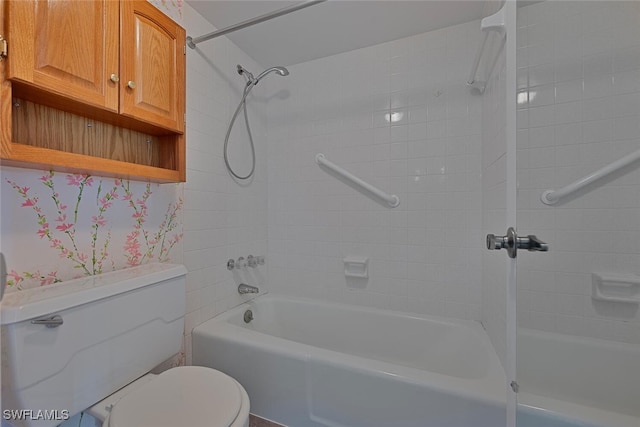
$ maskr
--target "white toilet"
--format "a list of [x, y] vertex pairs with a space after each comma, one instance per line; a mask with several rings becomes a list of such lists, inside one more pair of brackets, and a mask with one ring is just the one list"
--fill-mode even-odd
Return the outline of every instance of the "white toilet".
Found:
[[23, 420], [9, 420], [14, 426], [39, 427], [57, 426], [66, 417], [84, 411], [95, 417], [106, 427], [249, 427], [249, 399], [245, 390], [237, 381], [223, 373], [209, 368], [192, 366], [172, 368], [158, 375], [150, 374], [150, 370], [180, 351], [183, 333], [185, 309], [185, 269], [182, 265], [162, 264], [148, 264], [140, 267], [70, 281], [53, 287], [46, 287], [7, 294], [1, 304], [2, 346], [2, 390], [3, 410], [31, 410]]

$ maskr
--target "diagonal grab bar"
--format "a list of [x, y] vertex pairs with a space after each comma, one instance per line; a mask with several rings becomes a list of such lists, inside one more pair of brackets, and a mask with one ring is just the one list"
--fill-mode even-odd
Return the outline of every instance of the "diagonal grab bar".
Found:
[[611, 163], [583, 178], [567, 185], [557, 190], [548, 190], [542, 193], [540, 198], [543, 203], [547, 205], [552, 205], [556, 203], [561, 199], [583, 188], [588, 185], [609, 175], [614, 172], [627, 166], [635, 162], [640, 159], [640, 149]]
[[391, 207], [393, 208], [397, 207], [400, 203], [398, 196], [389, 194], [370, 184], [357, 177], [334, 163], [325, 158], [324, 154], [318, 153], [315, 158], [317, 164], [327, 167], [341, 176], [349, 180], [383, 200]]

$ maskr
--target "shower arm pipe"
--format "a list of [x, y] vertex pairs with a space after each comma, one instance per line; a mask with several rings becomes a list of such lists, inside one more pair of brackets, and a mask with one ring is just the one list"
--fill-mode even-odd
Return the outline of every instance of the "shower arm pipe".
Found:
[[[476, 85], [484, 86], [483, 83], [476, 81], [476, 76], [482, 56], [488, 40], [490, 31], [497, 31], [504, 39], [505, 33], [505, 6], [503, 6], [499, 11], [494, 14], [484, 18], [481, 22], [481, 29], [484, 33], [482, 41], [478, 50], [477, 50], [467, 83], [469, 86], [478, 86]], [[495, 61], [494, 64], [489, 72], [491, 72], [495, 65]], [[499, 57], [499, 52], [497, 54]]]
[[265, 21], [275, 18], [327, 1], [328, 0], [310, 0], [282, 8], [235, 24], [227, 27], [195, 38], [188, 36], [186, 40], [188, 45], [191, 49], [195, 49], [198, 43], [236, 31]]
[[400, 201], [398, 196], [389, 194], [370, 184], [357, 177], [334, 163], [325, 158], [324, 154], [320, 153], [316, 155], [315, 160], [318, 165], [322, 165], [335, 172], [341, 176], [385, 201], [389, 207], [394, 208], [400, 205]]
[[543, 203], [547, 205], [552, 205], [556, 203], [561, 199], [576, 192], [592, 183], [601, 179], [639, 160], [640, 160], [640, 150], [637, 150], [605, 166], [581, 179], [571, 183], [557, 190], [548, 190], [543, 193], [540, 198]]

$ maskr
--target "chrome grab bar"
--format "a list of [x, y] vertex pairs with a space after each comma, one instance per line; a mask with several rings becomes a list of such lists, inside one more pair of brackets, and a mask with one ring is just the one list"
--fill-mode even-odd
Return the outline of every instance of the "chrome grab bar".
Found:
[[334, 163], [325, 158], [324, 154], [318, 153], [315, 158], [317, 164], [325, 167], [333, 171], [342, 177], [350, 181], [356, 185], [366, 190], [382, 200], [384, 200], [389, 207], [393, 208], [397, 207], [400, 203], [398, 196], [389, 194], [357, 177]]
[[585, 177], [567, 185], [557, 190], [548, 190], [543, 193], [540, 198], [543, 203], [547, 205], [553, 205], [563, 198], [578, 191], [594, 182], [599, 180], [621, 169], [626, 167], [639, 160], [640, 160], [640, 150], [637, 150], [607, 165]]

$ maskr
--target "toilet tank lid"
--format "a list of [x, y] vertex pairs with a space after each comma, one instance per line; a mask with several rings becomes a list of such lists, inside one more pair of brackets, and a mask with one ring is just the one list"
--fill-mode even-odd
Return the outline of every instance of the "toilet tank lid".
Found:
[[43, 316], [122, 293], [186, 275], [187, 270], [182, 264], [156, 263], [150, 263], [139, 266], [122, 270], [76, 279], [52, 285], [5, 294], [4, 298], [0, 304], [0, 324], [6, 325]]

